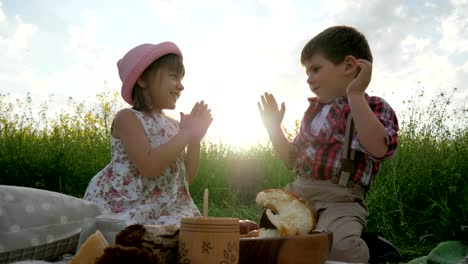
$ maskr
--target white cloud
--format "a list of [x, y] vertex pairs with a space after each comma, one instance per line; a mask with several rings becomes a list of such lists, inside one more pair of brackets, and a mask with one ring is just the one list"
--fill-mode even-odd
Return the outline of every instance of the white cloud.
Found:
[[[414, 64], [414, 56], [417, 54], [424, 54], [430, 52], [431, 44], [431, 40], [428, 38], [418, 38], [412, 35], [407, 35], [402, 41], [400, 45], [400, 52], [399, 56], [400, 61], [400, 65], [409, 65]], [[409, 67], [404, 67], [407, 68]]]
[[463, 72], [468, 74], [468, 62], [465, 62], [460, 68]]
[[23, 23], [20, 17], [16, 15], [17, 28], [11, 39], [10, 45], [10, 49], [16, 48], [21, 49], [27, 49], [30, 43], [30, 39], [33, 34], [38, 31], [38, 27], [32, 24]]
[[440, 41], [440, 46], [442, 49], [451, 53], [455, 53], [468, 52], [468, 15], [467, 17], [468, 8], [466, 6], [458, 5], [450, 16], [442, 19], [441, 23], [442, 37]]
[[4, 52], [0, 53], [0, 65], [0, 92], [9, 93], [16, 98], [23, 98], [28, 91], [33, 97], [36, 104], [48, 98], [51, 93], [55, 98], [52, 111], [65, 108], [68, 102], [68, 98], [72, 97], [79, 101], [84, 100], [93, 102], [97, 93], [103, 89], [106, 79], [114, 85], [115, 71], [115, 65], [113, 55], [115, 48], [99, 49], [99, 45], [94, 38], [93, 17], [98, 16], [94, 11], [82, 11], [84, 21], [88, 24], [76, 26], [62, 25], [68, 30], [58, 37], [46, 31], [49, 29], [39, 30], [39, 26], [24, 22], [22, 17], [15, 15], [7, 17], [9, 23], [4, 23], [3, 31], [0, 31], [0, 49]]
[[[425, 87], [425, 93], [428, 100], [442, 90], [450, 90], [454, 87], [466, 87], [466, 80], [462, 80], [462, 70], [457, 70], [460, 62], [451, 58], [455, 53], [466, 52], [468, 45], [466, 41], [468, 35], [467, 8], [466, 1], [458, 1], [450, 3], [432, 2], [413, 2], [402, 5], [400, 1], [393, 0], [391, 1], [367, 1], [361, 5], [357, 5], [352, 1], [334, 1], [329, 3], [329, 8], [340, 7], [332, 12], [330, 24], [346, 24], [354, 26], [364, 32], [368, 39], [374, 56], [374, 70], [373, 79], [370, 88], [375, 94], [383, 96], [395, 104], [393, 108], [404, 109], [400, 102], [415, 90], [418, 82]], [[458, 60], [464, 57], [456, 56]]]
[[[2, 31], [0, 31], [0, 50], [3, 50], [0, 54], [0, 61], [3, 61], [0, 65], [0, 83], [2, 83], [1, 87], [3, 92], [16, 93], [27, 91], [29, 89], [23, 86], [22, 87], [23, 79], [19, 78], [19, 76], [22, 72], [31, 70], [31, 65], [29, 61], [31, 55], [30, 50], [31, 46], [33, 45], [32, 40], [39, 30], [39, 29], [36, 25], [29, 23], [24, 23], [20, 17], [16, 16], [12, 23], [8, 23], [7, 18], [3, 19], [5, 23]], [[15, 89], [19, 87], [21, 89]]]
[[23, 53], [29, 48], [31, 40], [34, 34], [38, 31], [38, 27], [36, 25], [28, 23], [24, 23], [20, 17], [16, 15], [14, 25], [13, 33], [9, 35], [7, 32], [3, 33], [4, 32], [0, 33], [0, 46], [4, 52], [3, 55], [7, 55], [9, 57], [19, 56]]
[[431, 2], [425, 2], [424, 5], [426, 7], [435, 9], [436, 7], [437, 9], [437, 5], [435, 3]]
[[83, 61], [87, 61], [92, 62], [96, 57], [98, 52], [96, 43], [90, 31], [84, 28], [77, 26], [69, 26], [67, 30], [68, 36], [68, 43], [66, 47], [65, 46], [65, 51], [72, 53], [76, 58], [80, 58]]
[[188, 11], [186, 8], [195, 2], [188, 0], [172, 1], [174, 0], [151, 0], [150, 3], [151, 12], [155, 12], [155, 17], [163, 21], [167, 24], [177, 28], [180, 30], [186, 30], [191, 27], [187, 17], [184, 13], [184, 11]]
[[402, 40], [401, 45], [402, 52], [403, 54], [412, 53], [418, 53], [425, 52], [430, 47], [431, 41], [429, 38], [418, 38], [412, 35], [407, 35], [405, 39]]
[[6, 17], [3, 11], [2, 5], [3, 6], [2, 2], [0, 2], [0, 23], [4, 22], [6, 19]]

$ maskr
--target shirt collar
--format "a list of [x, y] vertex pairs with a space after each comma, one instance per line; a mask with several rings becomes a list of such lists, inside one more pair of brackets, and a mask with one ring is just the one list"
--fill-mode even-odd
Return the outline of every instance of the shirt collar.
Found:
[[[348, 104], [348, 101], [347, 96], [340, 96], [338, 97], [337, 97], [332, 101], [329, 103], [323, 103], [318, 101], [317, 97], [311, 97], [307, 98], [310, 104], [319, 104], [323, 105], [332, 104], [336, 104], [342, 107], [346, 104]], [[367, 101], [369, 97], [367, 93], [364, 93], [364, 97], [365, 97]]]

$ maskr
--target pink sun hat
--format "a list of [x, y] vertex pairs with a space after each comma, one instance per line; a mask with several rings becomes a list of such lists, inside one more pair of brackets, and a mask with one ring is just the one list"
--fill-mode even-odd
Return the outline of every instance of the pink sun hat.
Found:
[[167, 41], [157, 44], [142, 44], [133, 48], [124, 55], [117, 63], [120, 78], [122, 82], [121, 94], [124, 100], [131, 105], [133, 105], [133, 100], [132, 96], [134, 85], [146, 68], [159, 58], [168, 54], [173, 54], [178, 55], [182, 60], [183, 58], [182, 53], [175, 43]]

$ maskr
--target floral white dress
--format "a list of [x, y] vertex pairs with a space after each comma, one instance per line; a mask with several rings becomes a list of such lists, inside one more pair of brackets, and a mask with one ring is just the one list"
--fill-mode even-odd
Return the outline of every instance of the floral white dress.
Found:
[[[129, 159], [121, 141], [111, 136], [111, 142], [112, 160], [106, 167], [93, 177], [85, 192], [84, 199], [97, 203], [113, 213], [120, 219], [125, 220], [127, 224], [162, 224], [179, 226], [181, 218], [186, 217], [201, 216], [200, 212], [194, 203], [190, 195], [185, 166], [186, 151], [182, 152], [170, 166], [164, 170], [160, 176], [153, 178], [149, 178], [141, 175], [133, 163]], [[163, 114], [148, 114], [132, 109], [142, 124], [152, 147], [156, 147], [169, 141], [179, 131], [179, 122]]]

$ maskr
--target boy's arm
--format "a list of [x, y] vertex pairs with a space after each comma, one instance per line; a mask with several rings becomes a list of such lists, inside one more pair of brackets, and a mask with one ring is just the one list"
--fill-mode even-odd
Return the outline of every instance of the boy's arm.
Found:
[[348, 99], [350, 106], [359, 141], [364, 148], [373, 156], [377, 158], [382, 158], [386, 155], [388, 148], [387, 139], [387, 133], [385, 128], [375, 115], [369, 105], [364, 96], [348, 96]]
[[360, 70], [356, 78], [351, 82], [347, 88], [347, 96], [359, 140], [362, 146], [373, 156], [377, 158], [381, 158], [385, 156], [388, 149], [386, 129], [373, 112], [365, 98], [364, 93], [367, 87], [370, 82], [372, 70], [372, 64], [366, 60], [360, 59], [356, 61], [356, 65]]
[[278, 105], [273, 95], [266, 93], [261, 96], [261, 102], [257, 103], [258, 108], [264, 125], [266, 129], [273, 146], [274, 150], [279, 158], [280, 158], [288, 169], [291, 169], [296, 156], [295, 157], [296, 152], [290, 150], [295, 149], [292, 143], [287, 139], [284, 133], [281, 128], [281, 124], [286, 108], [283, 102], [279, 110]]
[[286, 137], [280, 126], [277, 128], [271, 131], [267, 129], [269, 136], [276, 154], [285, 165], [288, 169], [292, 169], [297, 155], [297, 151], [293, 151], [295, 147]]

